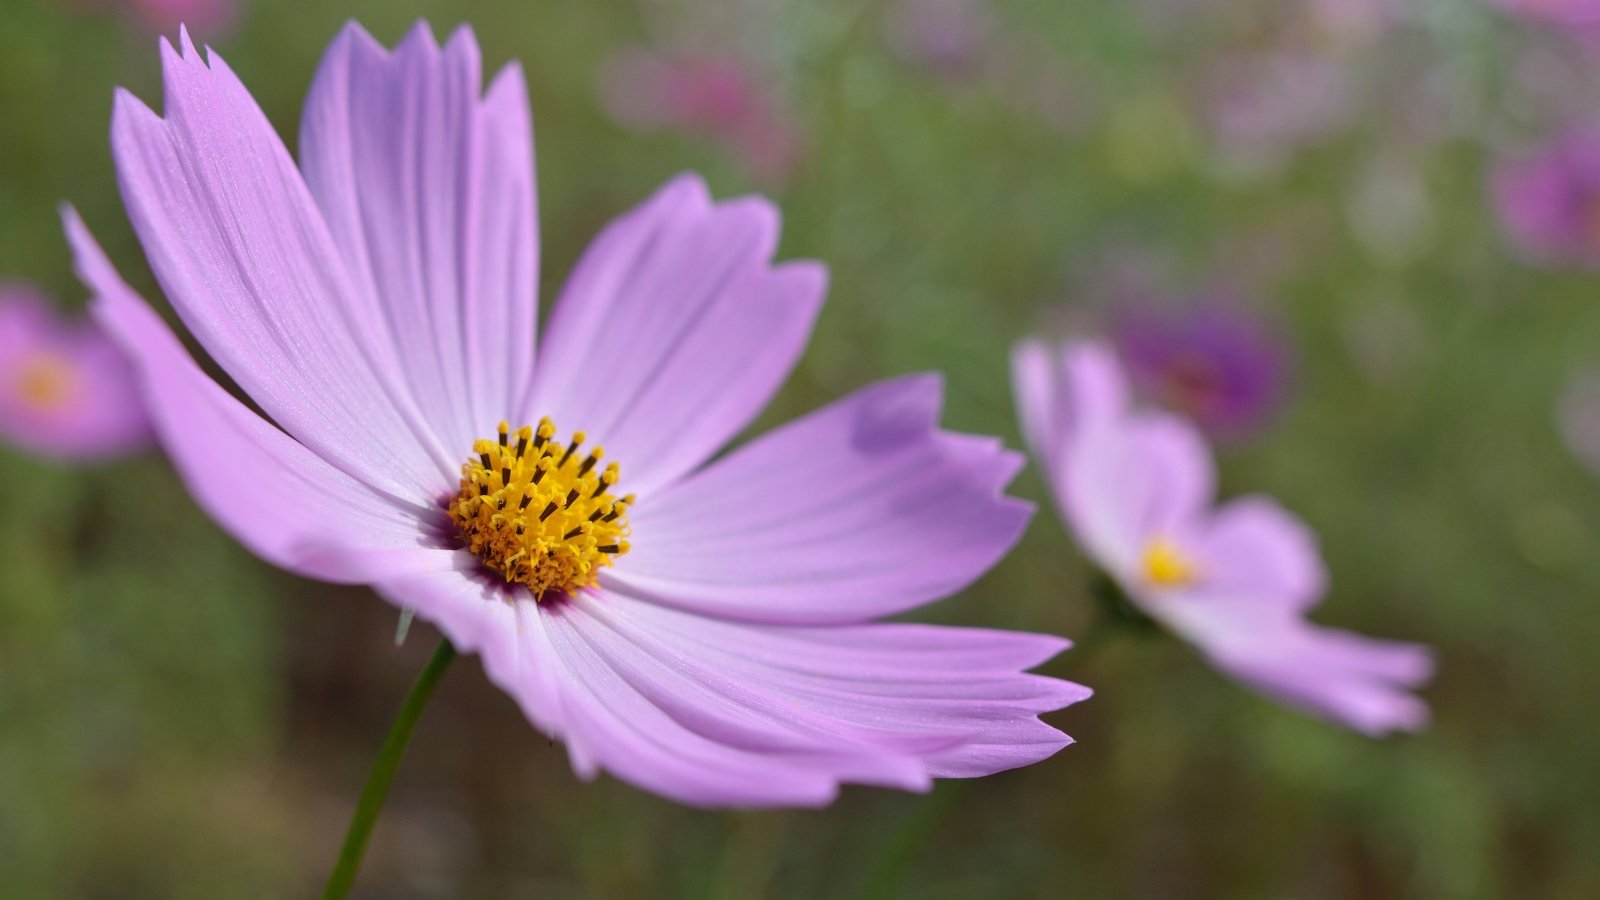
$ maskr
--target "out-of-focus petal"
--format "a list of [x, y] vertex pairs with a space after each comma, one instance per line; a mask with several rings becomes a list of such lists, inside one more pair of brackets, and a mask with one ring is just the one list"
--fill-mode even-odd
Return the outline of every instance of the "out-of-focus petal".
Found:
[[96, 294], [94, 315], [131, 360], [158, 434], [197, 501], [217, 521], [256, 554], [288, 570], [329, 581], [361, 582], [444, 566], [452, 554], [429, 541], [422, 525], [430, 510], [405, 505], [344, 474], [240, 404], [200, 370], [158, 316], [117, 275], [75, 213], [66, 212], [67, 233], [76, 253], [79, 275]]
[[1433, 673], [1433, 662], [1426, 646], [1371, 638], [1341, 630], [1319, 627], [1294, 618], [1253, 616], [1228, 617], [1222, 623], [1214, 616], [1190, 631], [1192, 638], [1219, 668], [1272, 698], [1371, 735], [1422, 729], [1430, 719], [1426, 704], [1408, 691], [1426, 681]]
[[453, 489], [461, 450], [444, 448], [420, 418], [384, 335], [383, 316], [374, 298], [356, 287], [326, 225], [289, 154], [243, 85], [215, 53], [205, 63], [184, 33], [181, 54], [164, 41], [165, 119], [125, 92], [118, 92], [113, 118], [112, 143], [125, 202], [156, 275], [176, 309], [207, 351], [278, 424], [307, 446], [354, 477], [408, 501], [428, 502]]
[[632, 512], [633, 550], [601, 578], [666, 603], [703, 613], [762, 622], [815, 623], [857, 622], [910, 609], [964, 588], [1012, 548], [1031, 516], [1032, 506], [1002, 494], [1022, 460], [993, 440], [943, 432], [938, 427], [942, 390], [936, 376], [914, 376], [872, 386], [771, 432], [660, 494], [643, 497]]
[[1267, 497], [1246, 497], [1225, 504], [1199, 529], [1188, 546], [1201, 573], [1199, 583], [1172, 600], [1183, 603], [1228, 602], [1258, 602], [1302, 612], [1319, 602], [1326, 589], [1326, 570], [1319, 553], [1315, 535], [1303, 522]]
[[301, 161], [307, 184], [349, 266], [352, 280], [380, 313], [381, 334], [391, 341], [420, 410], [451, 451], [462, 454], [516, 410], [531, 377], [535, 336], [537, 236], [530, 115], [520, 68], [507, 67], [483, 96], [479, 50], [473, 32], [463, 27], [442, 50], [425, 23], [419, 23], [392, 53], [351, 22], [328, 49], [308, 97], [301, 130]]
[[[1088, 696], [1081, 686], [1020, 672], [1066, 647], [1062, 640], [1035, 635], [897, 624], [804, 628], [739, 624], [681, 612], [608, 591], [583, 593], [545, 608], [544, 632], [566, 677], [563, 724], [580, 773], [602, 768], [636, 785], [689, 804], [708, 806], [823, 805], [833, 798], [840, 782], [872, 783], [922, 791], [932, 775], [979, 775], [1038, 761], [1071, 741], [1035, 718]], [[1025, 731], [1030, 740], [1010, 744], [1012, 737]]]
[[621, 463], [625, 488], [645, 495], [696, 468], [750, 422], [783, 382], [802, 352], [825, 292], [826, 270], [813, 262], [770, 263], [778, 237], [778, 214], [766, 201], [751, 197], [714, 205], [698, 176], [680, 176], [637, 209], [609, 225], [584, 254], [562, 294], [541, 345], [534, 388], [522, 418], [530, 422], [548, 414], [563, 431], [584, 430]]
[[1126, 581], [1147, 541], [1158, 537], [1171, 536], [1189, 529], [1205, 512], [1216, 490], [1214, 462], [1201, 434], [1186, 421], [1163, 414], [1135, 414], [1087, 431], [1077, 442], [1067, 473], [1066, 517], [1086, 551], [1110, 572]]
[[1125, 414], [1130, 400], [1127, 379], [1110, 346], [1097, 341], [1072, 341], [1055, 348], [1038, 339], [1019, 343], [1012, 352], [1013, 389], [1024, 439], [1042, 467], [1060, 505], [1066, 503], [1067, 470], [1073, 442], [1088, 429], [1117, 420]]

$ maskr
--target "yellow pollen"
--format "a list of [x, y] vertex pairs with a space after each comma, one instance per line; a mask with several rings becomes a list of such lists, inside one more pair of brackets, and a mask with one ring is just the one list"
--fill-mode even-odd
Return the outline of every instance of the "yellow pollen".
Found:
[[1166, 588], [1179, 588], [1194, 584], [1198, 579], [1197, 568], [1187, 555], [1173, 542], [1158, 536], [1147, 543], [1142, 556], [1142, 568], [1145, 579], [1154, 586]]
[[53, 353], [39, 353], [21, 362], [15, 374], [15, 389], [23, 403], [34, 410], [47, 412], [60, 409], [69, 403], [77, 388], [77, 371], [69, 361]]
[[525, 426], [513, 432], [502, 420], [496, 438], [475, 441], [472, 456], [462, 467], [460, 490], [447, 509], [459, 537], [485, 565], [509, 582], [526, 584], [538, 600], [550, 592], [566, 593], [595, 584], [598, 571], [629, 550], [627, 511], [634, 501], [633, 495], [614, 496], [621, 469], [613, 462], [600, 466], [605, 451], [600, 446], [584, 451], [585, 433], [576, 431], [568, 443], [555, 440], [556, 426], [546, 417], [535, 427]]

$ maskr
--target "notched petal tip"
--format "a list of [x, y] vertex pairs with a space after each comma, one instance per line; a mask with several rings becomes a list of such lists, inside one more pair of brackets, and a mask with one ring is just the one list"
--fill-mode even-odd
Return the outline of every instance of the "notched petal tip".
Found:
[[398, 47], [405, 47], [415, 42], [432, 47], [437, 50], [439, 45], [436, 39], [430, 21], [424, 17], [418, 17], [407, 30]]
[[463, 22], [452, 31], [446, 41], [444, 48], [445, 55], [466, 54], [476, 61], [481, 55], [481, 48], [474, 29], [471, 24]]

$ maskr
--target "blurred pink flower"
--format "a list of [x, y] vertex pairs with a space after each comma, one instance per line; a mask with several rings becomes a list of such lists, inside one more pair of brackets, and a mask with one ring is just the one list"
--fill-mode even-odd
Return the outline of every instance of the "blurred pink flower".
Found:
[[1311, 23], [1319, 34], [1341, 44], [1363, 44], [1371, 42], [1395, 24], [1397, 14], [1409, 0], [1308, 0], [1306, 10]]
[[1554, 25], [1586, 29], [1600, 25], [1600, 0], [1499, 0], [1500, 6], [1513, 14], [1529, 19]]
[[906, 63], [945, 78], [958, 79], [971, 76], [980, 68], [991, 37], [990, 7], [976, 0], [897, 0], [889, 10], [885, 25], [890, 48]]
[[700, 178], [682, 175], [605, 228], [579, 261], [536, 342], [537, 225], [530, 116], [520, 67], [507, 65], [483, 92], [478, 44], [464, 27], [442, 49], [422, 23], [392, 52], [351, 23], [328, 49], [305, 107], [298, 167], [245, 87], [217, 54], [163, 44], [164, 118], [124, 91], [116, 99], [111, 139], [125, 202], [156, 277], [200, 344], [266, 414], [258, 415], [206, 376], [155, 312], [122, 281], [74, 215], [66, 222], [101, 321], [132, 356], [161, 440], [201, 506], [262, 558], [309, 578], [372, 585], [387, 601], [436, 625], [460, 651], [472, 652], [536, 727], [566, 743], [574, 770], [587, 779], [603, 771], [672, 799], [700, 806], [826, 805], [846, 781], [926, 791], [935, 777], [972, 777], [1037, 762], [1071, 742], [1037, 717], [1087, 697], [1082, 686], [1025, 672], [1068, 646], [1053, 636], [880, 621], [965, 588], [1015, 545], [1033, 509], [1003, 492], [1024, 461], [996, 439], [941, 430], [942, 382], [934, 375], [881, 382], [721, 454], [771, 399], [803, 353], [826, 289], [826, 269], [812, 261], [772, 262], [781, 229], [778, 210], [760, 197], [714, 203]]
[[1351, 121], [1359, 106], [1350, 68], [1344, 59], [1301, 49], [1287, 49], [1230, 59], [1206, 85], [1210, 92], [1205, 101], [1213, 142], [1225, 165], [1248, 174], [1271, 174], [1288, 164], [1296, 153], [1340, 131]]
[[1215, 294], [1180, 303], [1125, 301], [1113, 313], [1112, 333], [1135, 387], [1143, 397], [1190, 418], [1215, 439], [1236, 440], [1250, 436], [1281, 410], [1288, 395], [1289, 354], [1283, 339], [1241, 303]]
[[603, 106], [618, 124], [637, 131], [672, 130], [717, 141], [730, 150], [756, 179], [781, 183], [799, 159], [800, 137], [795, 121], [750, 66], [734, 58], [705, 55], [664, 56], [642, 48], [632, 48], [617, 54], [603, 66], [600, 89]]
[[27, 285], [0, 283], [0, 439], [47, 460], [90, 461], [133, 453], [147, 446], [151, 435], [129, 366], [107, 336], [91, 324], [65, 321], [40, 294]]
[[1492, 187], [1502, 229], [1527, 259], [1541, 263], [1591, 268], [1600, 267], [1600, 130], [1574, 126], [1525, 155], [1502, 160], [1493, 170]]
[[1269, 498], [1248, 496], [1214, 508], [1215, 472], [1210, 452], [1198, 432], [1181, 418], [1132, 408], [1126, 378], [1109, 347], [1095, 343], [1069, 343], [1060, 349], [1029, 341], [1014, 350], [1013, 377], [1023, 430], [1036, 458], [1040, 460], [1064, 517], [1085, 553], [1106, 571], [1139, 610], [1200, 649], [1217, 668], [1267, 696], [1370, 734], [1419, 729], [1428, 719], [1427, 707], [1407, 690], [1430, 678], [1433, 666], [1426, 647], [1378, 640], [1310, 624], [1304, 615], [1323, 598], [1326, 576], [1311, 530]]
[[130, 15], [146, 28], [159, 33], [170, 33], [182, 25], [204, 36], [213, 36], [225, 33], [235, 25], [247, 0], [58, 0], [65, 5], [80, 9], [112, 12], [120, 9]]
[[218, 34], [228, 29], [233, 25], [240, 10], [243, 0], [125, 0], [127, 6], [131, 9], [154, 29], [163, 32], [169, 32], [181, 25], [201, 34], [209, 36]]

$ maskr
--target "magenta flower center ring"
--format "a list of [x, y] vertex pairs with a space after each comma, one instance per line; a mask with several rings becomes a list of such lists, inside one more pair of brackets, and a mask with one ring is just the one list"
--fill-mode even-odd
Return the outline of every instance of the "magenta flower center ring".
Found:
[[621, 469], [615, 461], [599, 467], [605, 451], [600, 446], [581, 452], [587, 436], [579, 430], [566, 444], [556, 440], [556, 425], [546, 417], [536, 427], [524, 426], [512, 433], [507, 422], [500, 422], [497, 440], [480, 439], [473, 444], [473, 456], [463, 464], [460, 489], [447, 508], [460, 540], [489, 568], [507, 581], [526, 584], [537, 600], [549, 592], [568, 593], [594, 584], [600, 570], [629, 550], [627, 510], [635, 500], [632, 494], [619, 498], [613, 494]]

